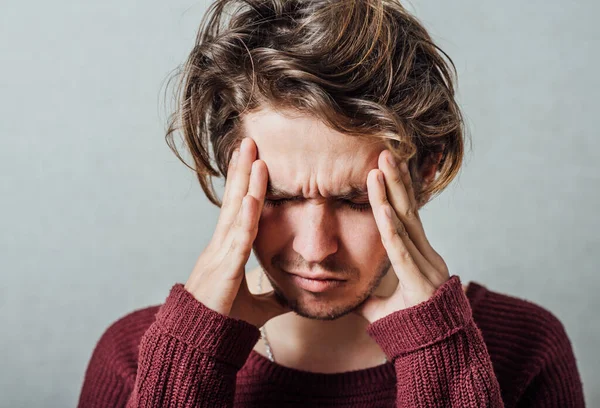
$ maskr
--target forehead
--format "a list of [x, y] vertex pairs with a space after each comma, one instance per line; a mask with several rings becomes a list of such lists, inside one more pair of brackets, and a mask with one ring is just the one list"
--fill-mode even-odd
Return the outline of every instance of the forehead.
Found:
[[246, 114], [242, 119], [243, 133], [254, 140], [258, 149], [258, 157], [267, 164], [270, 185], [285, 191], [306, 196], [328, 196], [346, 193], [353, 187], [361, 186], [366, 188], [366, 178], [369, 170], [377, 167], [378, 155], [384, 147], [382, 142], [374, 139], [369, 140], [340, 133], [330, 128], [315, 117], [289, 110], [274, 110], [270, 108], [263, 109]]

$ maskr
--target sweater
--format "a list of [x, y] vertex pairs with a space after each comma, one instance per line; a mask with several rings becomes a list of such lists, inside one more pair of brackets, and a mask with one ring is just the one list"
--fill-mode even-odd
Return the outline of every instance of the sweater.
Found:
[[250, 323], [223, 315], [203, 305], [179, 283], [174, 284], [163, 304], [136, 310], [117, 320], [106, 329], [95, 346], [84, 377], [78, 407], [431, 407], [584, 407], [583, 389], [571, 344], [562, 324], [551, 312], [531, 302], [491, 291], [472, 280], [464, 293], [459, 276], [453, 275], [427, 301], [372, 322], [366, 329], [389, 358], [387, 363], [364, 369], [340, 373], [315, 373], [282, 366], [252, 350], [261, 335], [259, 329]]

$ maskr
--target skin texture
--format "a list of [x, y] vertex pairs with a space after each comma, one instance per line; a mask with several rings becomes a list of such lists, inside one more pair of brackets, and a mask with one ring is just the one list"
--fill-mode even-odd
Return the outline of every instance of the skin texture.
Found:
[[[275, 317], [266, 324], [270, 343], [278, 363], [295, 368], [321, 372], [335, 372], [369, 367], [381, 363], [384, 356], [376, 343], [369, 338], [365, 330], [369, 323], [390, 313], [427, 300], [449, 277], [443, 261], [427, 243], [416, 207], [412, 212], [406, 210], [411, 204], [410, 176], [399, 171], [400, 165], [390, 165], [382, 144], [347, 136], [332, 130], [314, 118], [291, 111], [278, 111], [265, 108], [246, 115], [242, 121], [246, 135], [256, 143], [258, 159], [266, 164], [270, 185], [291, 194], [294, 198], [287, 198], [267, 192], [253, 247], [254, 253], [267, 278], [262, 283], [263, 289], [274, 290], [276, 298], [296, 313], [288, 313]], [[343, 286], [323, 293], [313, 293], [296, 286], [285, 271], [312, 273], [326, 273], [347, 280]], [[406, 219], [406, 223], [419, 245], [434, 262], [429, 262], [411, 242], [403, 223], [395, 213], [414, 214], [414, 219]], [[335, 197], [347, 191], [352, 184], [363, 187], [368, 193], [349, 202]], [[260, 271], [258, 267], [247, 275], [250, 286], [255, 289]], [[426, 184], [435, 176], [435, 168], [427, 168], [423, 174]], [[395, 212], [393, 218], [384, 218], [387, 205]], [[260, 341], [255, 350], [264, 355], [264, 345]], [[404, 276], [408, 285], [398, 285], [400, 275]], [[381, 173], [385, 184], [379, 184], [376, 176]], [[428, 276], [421, 273], [419, 267], [428, 272]], [[361, 206], [361, 212], [351, 206]]]
[[[352, 137], [332, 131], [315, 118], [293, 112], [264, 108], [241, 117], [245, 135], [229, 164], [223, 202], [213, 237], [198, 259], [184, 288], [200, 302], [219, 313], [248, 322], [258, 327], [269, 326], [270, 340], [279, 364], [310, 371], [337, 372], [359, 369], [382, 363], [384, 355], [365, 330], [368, 324], [387, 315], [427, 300], [450, 277], [444, 261], [430, 246], [425, 236], [415, 201], [410, 173], [399, 171], [406, 166], [388, 162], [391, 155], [380, 142]], [[288, 272], [307, 275], [324, 274], [344, 281], [343, 285], [322, 293], [301, 288]], [[246, 274], [245, 266], [252, 249], [267, 277], [267, 293], [251, 293], [249, 284], [257, 273]], [[432, 181], [438, 163], [421, 169], [424, 185]]]
[[[283, 298], [291, 309], [301, 316], [314, 319], [337, 319], [356, 309], [379, 285], [384, 276], [389, 273], [390, 264], [371, 210], [368, 195], [355, 198], [351, 203], [362, 206], [361, 211], [352, 208], [350, 203], [331, 197], [343, 193], [353, 184], [366, 188], [367, 173], [377, 166], [378, 155], [384, 147], [334, 132], [315, 119], [297, 114], [292, 119], [273, 111], [250, 114], [244, 121], [246, 135], [256, 142], [259, 158], [265, 162], [269, 171], [269, 182], [276, 187], [299, 197], [285, 201], [267, 192], [256, 238], [253, 247], [255, 255], [276, 293]], [[312, 293], [297, 287], [285, 271], [330, 274], [348, 281], [342, 287], [323, 293]]]

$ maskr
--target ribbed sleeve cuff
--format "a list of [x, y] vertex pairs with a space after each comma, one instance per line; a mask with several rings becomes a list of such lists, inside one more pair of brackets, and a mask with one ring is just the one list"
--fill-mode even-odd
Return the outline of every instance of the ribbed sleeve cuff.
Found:
[[375, 321], [367, 327], [367, 331], [381, 347], [388, 357], [395, 358], [402, 354], [410, 352], [438, 342], [453, 334], [465, 326], [472, 318], [472, 312], [468, 299], [463, 290], [459, 276], [455, 275], [439, 287], [431, 298], [424, 302], [406, 309], [398, 311]]
[[260, 332], [258, 328], [250, 323], [223, 315], [207, 307], [202, 303], [194, 298], [192, 294], [185, 289], [183, 284], [177, 282], [171, 289], [165, 303], [161, 306], [156, 315], [156, 321], [164, 332], [217, 359], [233, 365], [240, 369], [245, 363], [251, 351], [260, 337]]

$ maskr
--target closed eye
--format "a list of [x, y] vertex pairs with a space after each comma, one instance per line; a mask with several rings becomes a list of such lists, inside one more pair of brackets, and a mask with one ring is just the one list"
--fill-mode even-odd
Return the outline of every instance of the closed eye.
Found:
[[[351, 209], [358, 212], [363, 212], [368, 210], [371, 208], [370, 203], [366, 202], [367, 203], [356, 203], [350, 200], [340, 200], [341, 203]], [[265, 199], [264, 206], [267, 207], [278, 207], [290, 201], [295, 201], [291, 199]]]

